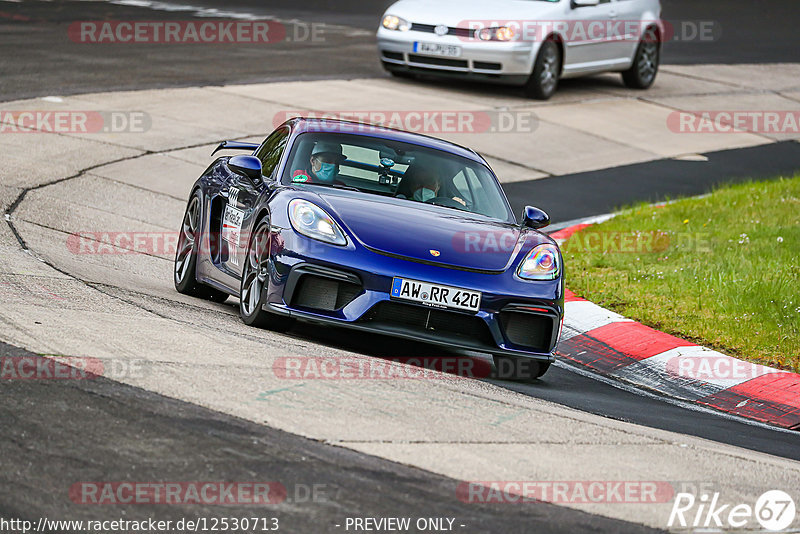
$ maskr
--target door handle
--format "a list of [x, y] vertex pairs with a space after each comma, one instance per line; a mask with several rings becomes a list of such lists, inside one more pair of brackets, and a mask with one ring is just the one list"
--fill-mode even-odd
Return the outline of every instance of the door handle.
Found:
[[617, 12], [613, 10], [609, 12], [609, 18], [613, 18], [612, 19], [617, 17]]

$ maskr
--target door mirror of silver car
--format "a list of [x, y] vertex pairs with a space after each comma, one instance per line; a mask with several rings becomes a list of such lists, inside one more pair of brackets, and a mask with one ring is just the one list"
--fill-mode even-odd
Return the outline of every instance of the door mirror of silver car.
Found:
[[550, 224], [550, 218], [548, 214], [542, 210], [532, 206], [526, 206], [523, 213], [522, 226], [527, 228], [538, 229], [544, 228]]
[[242, 155], [230, 157], [227, 164], [229, 168], [234, 172], [249, 179], [254, 185], [260, 185], [262, 178], [262, 165], [260, 160], [256, 156]]
[[599, 0], [571, 0], [571, 7], [573, 8], [595, 6], [599, 5]]

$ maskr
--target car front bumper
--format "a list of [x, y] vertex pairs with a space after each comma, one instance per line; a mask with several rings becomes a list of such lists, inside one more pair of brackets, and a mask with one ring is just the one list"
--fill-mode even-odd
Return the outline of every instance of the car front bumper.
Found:
[[[460, 270], [387, 256], [358, 245], [339, 247], [313, 241], [284, 228], [281, 232], [282, 249], [271, 254], [270, 271], [266, 310], [305, 321], [337, 326], [419, 341], [453, 349], [529, 358], [541, 361], [552, 361], [563, 319], [563, 280], [529, 282], [520, 280], [511, 273], [493, 274]], [[390, 290], [394, 276], [480, 291], [482, 295], [480, 310], [475, 314], [434, 308], [390, 298]]]
[[[450, 35], [440, 37], [434, 34], [410, 30], [405, 32], [394, 31], [381, 28], [377, 34], [378, 52], [383, 65], [387, 70], [425, 73], [452, 77], [471, 78], [506, 83], [524, 84], [532, 70], [533, 61], [538, 43], [483, 41]], [[460, 47], [461, 53], [459, 57], [444, 57], [416, 53], [413, 46], [417, 42], [433, 43]]]

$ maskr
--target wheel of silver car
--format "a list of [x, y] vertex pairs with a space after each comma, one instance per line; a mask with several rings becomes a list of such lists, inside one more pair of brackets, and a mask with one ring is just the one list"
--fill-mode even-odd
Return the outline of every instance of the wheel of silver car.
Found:
[[228, 294], [224, 292], [198, 283], [195, 274], [200, 234], [199, 230], [202, 210], [202, 200], [198, 190], [191, 197], [181, 224], [181, 228], [179, 233], [174, 268], [174, 283], [176, 290], [181, 293], [222, 303], [227, 299]]
[[270, 227], [268, 218], [263, 218], [257, 225], [250, 240], [241, 279], [240, 300], [240, 315], [243, 321], [250, 326], [265, 327], [275, 330], [284, 331], [291, 327], [293, 322], [291, 318], [267, 312], [262, 309], [265, 302], [265, 290], [268, 286], [269, 279]]
[[660, 48], [657, 30], [651, 27], [646, 30], [644, 35], [637, 48], [633, 63], [630, 69], [622, 73], [622, 77], [624, 82], [627, 87], [635, 89], [647, 89], [654, 83], [658, 70], [660, 62]]
[[561, 70], [561, 63], [562, 61], [560, 48], [554, 40], [548, 39], [542, 45], [535, 63], [533, 71], [524, 88], [525, 94], [529, 97], [544, 100], [549, 99], [556, 91]]

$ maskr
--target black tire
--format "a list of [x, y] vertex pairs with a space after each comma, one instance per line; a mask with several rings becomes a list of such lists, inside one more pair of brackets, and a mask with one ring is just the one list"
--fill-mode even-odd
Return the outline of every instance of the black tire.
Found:
[[211, 301], [217, 303], [222, 303], [226, 301], [230, 295], [228, 293], [203, 285], [201, 285], [200, 289], [204, 294], [203, 298]]
[[494, 355], [495, 370], [499, 379], [520, 382], [531, 382], [541, 377], [546, 373], [550, 366], [550, 362], [543, 362], [534, 360], [527, 358], [520, 358], [502, 355]]
[[557, 43], [553, 39], [548, 39], [542, 45], [540, 49], [532, 72], [523, 89], [524, 93], [527, 97], [542, 100], [547, 100], [552, 97], [557, 88], [560, 75], [562, 62], [561, 51]]
[[295, 323], [292, 318], [267, 312], [262, 309], [265, 302], [265, 290], [268, 285], [269, 274], [268, 269], [271, 236], [269, 219], [265, 217], [258, 221], [251, 236], [243, 268], [240, 289], [239, 310], [242, 321], [249, 326], [265, 328], [277, 331], [286, 331]]
[[202, 213], [202, 198], [199, 191], [195, 191], [190, 199], [181, 225], [174, 264], [173, 275], [175, 288], [179, 293], [220, 303], [225, 301], [229, 295], [222, 291], [200, 284], [196, 279], [197, 247], [197, 241], [199, 237], [200, 218]]
[[656, 78], [660, 62], [660, 46], [658, 34], [655, 28], [651, 27], [646, 30], [642, 40], [638, 44], [631, 68], [626, 71], [622, 72], [622, 78], [625, 85], [629, 88], [642, 90], [651, 87]]

